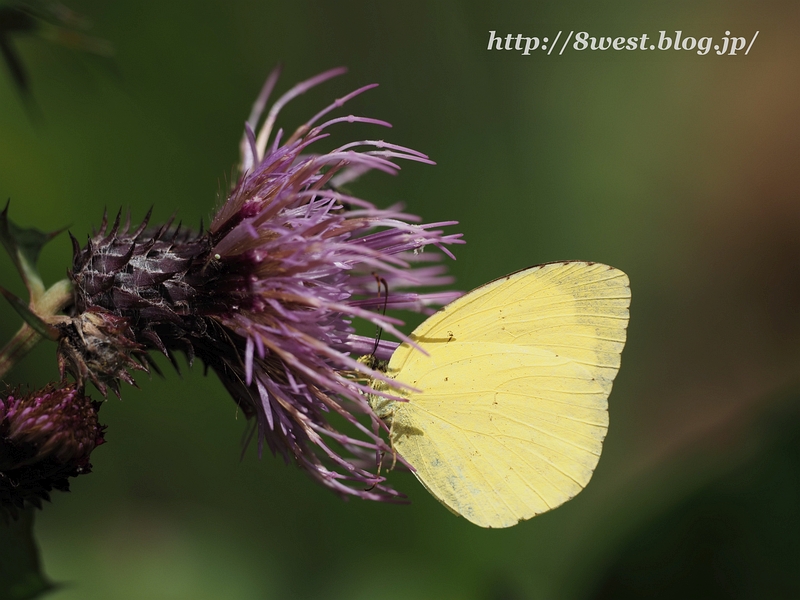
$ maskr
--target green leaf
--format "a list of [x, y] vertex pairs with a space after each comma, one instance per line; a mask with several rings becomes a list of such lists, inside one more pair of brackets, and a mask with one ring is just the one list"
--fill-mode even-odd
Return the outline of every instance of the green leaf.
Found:
[[0, 214], [0, 241], [6, 249], [19, 272], [31, 296], [31, 300], [35, 302], [44, 293], [44, 286], [36, 266], [42, 247], [64, 229], [46, 233], [34, 228], [21, 228], [11, 221], [8, 216], [10, 200]]
[[0, 600], [25, 600], [37, 598], [54, 588], [41, 571], [38, 549], [33, 536], [34, 508], [29, 508], [21, 512], [16, 520], [4, 513], [0, 513]]

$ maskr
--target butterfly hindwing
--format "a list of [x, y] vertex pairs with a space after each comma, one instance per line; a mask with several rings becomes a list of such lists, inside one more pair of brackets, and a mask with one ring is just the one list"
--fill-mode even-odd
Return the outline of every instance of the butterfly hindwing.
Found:
[[562, 504], [586, 486], [598, 461], [608, 424], [607, 401], [625, 340], [630, 294], [627, 276], [619, 270], [596, 263], [568, 262], [547, 264], [520, 271], [468, 293], [425, 321], [411, 336], [428, 356], [404, 343], [393, 354], [387, 373], [421, 392], [407, 394], [408, 401], [393, 404], [393, 446], [416, 470], [417, 477], [433, 495], [455, 512], [484, 527], [506, 527]]

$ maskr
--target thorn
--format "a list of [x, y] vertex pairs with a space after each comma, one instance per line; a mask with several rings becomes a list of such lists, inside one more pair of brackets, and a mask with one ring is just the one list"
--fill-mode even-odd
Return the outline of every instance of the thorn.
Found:
[[105, 245], [114, 240], [119, 230], [120, 221], [121, 217], [121, 207], [116, 216], [113, 224], [110, 231], [106, 237], [102, 240], [101, 245]]
[[137, 228], [130, 236], [135, 239], [139, 237], [145, 230], [151, 218], [154, 207], [151, 206], [145, 216], [141, 224]]
[[77, 260], [80, 255], [81, 251], [80, 245], [77, 239], [71, 232], [68, 232], [70, 238], [72, 243], [73, 251], [73, 257], [74, 261]]
[[97, 233], [104, 234], [108, 223], [108, 216], [107, 207], [104, 207], [104, 210], [100, 226], [98, 232], [93, 231], [93, 235], [96, 235]]
[[182, 225], [182, 221], [179, 221], [174, 231], [170, 244], [173, 245], [175, 244], [180, 232]]

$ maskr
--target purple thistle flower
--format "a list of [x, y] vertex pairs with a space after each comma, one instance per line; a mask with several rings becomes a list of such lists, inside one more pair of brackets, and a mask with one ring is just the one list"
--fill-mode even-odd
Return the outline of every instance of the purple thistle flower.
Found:
[[[62, 355], [62, 364], [78, 378], [114, 382], [135, 357], [146, 367], [146, 349], [157, 349], [170, 356], [177, 349], [199, 357], [215, 371], [246, 415], [255, 419], [260, 454], [265, 442], [271, 451], [297, 463], [319, 482], [339, 493], [374, 500], [391, 500], [400, 497], [377, 472], [382, 453], [392, 452], [379, 433], [384, 424], [372, 413], [364, 394], [370, 392], [368, 377], [392, 381], [357, 361], [358, 356], [374, 352], [376, 358], [388, 358], [398, 344], [355, 335], [353, 319], [362, 318], [406, 341], [396, 326], [402, 322], [384, 315], [384, 307], [430, 313], [430, 306], [444, 304], [459, 296], [458, 292], [418, 293], [412, 288], [448, 285], [439, 253], [420, 252], [430, 245], [451, 256], [445, 246], [462, 242], [460, 234], [444, 234], [441, 228], [455, 222], [418, 225], [419, 219], [395, 207], [384, 210], [338, 190], [340, 185], [373, 168], [392, 174], [399, 172], [398, 159], [433, 164], [424, 154], [376, 139], [347, 143], [327, 153], [313, 154], [310, 148], [339, 123], [358, 122], [389, 126], [385, 121], [355, 116], [322, 118], [374, 85], [362, 87], [325, 108], [286, 139], [282, 130], [272, 133], [279, 110], [291, 99], [343, 71], [335, 68], [297, 85], [275, 102], [259, 129], [258, 125], [279, 71], [271, 73], [245, 126], [239, 180], [204, 234], [194, 236], [166, 225], [154, 233], [119, 225], [119, 217], [109, 231], [105, 223], [83, 250], [76, 245], [72, 275], [76, 293], [76, 315], [63, 326], [70, 333], [69, 356]], [[90, 356], [78, 333], [85, 312], [92, 311], [92, 330], [101, 330], [95, 319], [107, 314], [117, 320], [105, 327], [119, 334], [129, 327], [135, 337], [126, 344], [110, 343], [122, 351]], [[347, 432], [338, 430], [329, 421], [334, 414], [345, 420]]]
[[69, 489], [68, 478], [91, 472], [89, 457], [94, 448], [104, 443], [103, 432], [105, 427], [98, 424], [97, 413], [100, 403], [93, 402], [75, 384], [57, 388], [51, 385], [34, 393], [24, 395], [12, 394], [0, 400], [0, 513], [4, 509], [13, 516], [28, 503], [40, 508], [42, 499], [49, 500], [49, 490], [56, 489], [65, 491]]

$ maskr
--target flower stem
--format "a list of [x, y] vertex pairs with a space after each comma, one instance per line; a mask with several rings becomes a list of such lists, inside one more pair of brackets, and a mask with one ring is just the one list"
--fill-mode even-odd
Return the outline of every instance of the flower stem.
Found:
[[[0, 378], [4, 377], [7, 372], [23, 357], [34, 348], [43, 337], [25, 322], [20, 329], [10, 341], [0, 351]], [[56, 283], [44, 292], [32, 308], [33, 312], [44, 319], [56, 315], [72, 302], [72, 284], [67, 278]]]
[[38, 549], [33, 534], [34, 509], [29, 507], [20, 512], [19, 518], [13, 519], [0, 512], [0, 598], [37, 598], [53, 587], [42, 572]]
[[0, 378], [4, 377], [6, 373], [42, 339], [42, 336], [36, 332], [26, 323], [25, 323], [11, 340], [6, 345], [0, 352]]

